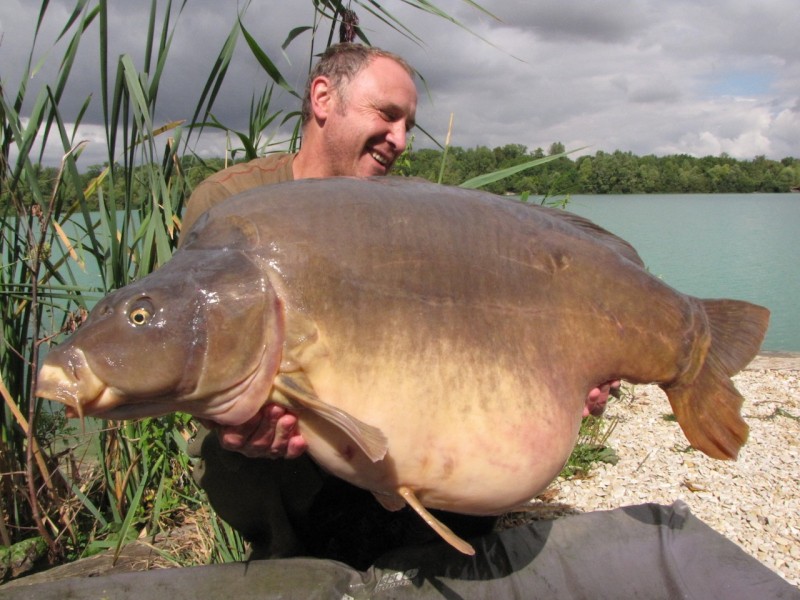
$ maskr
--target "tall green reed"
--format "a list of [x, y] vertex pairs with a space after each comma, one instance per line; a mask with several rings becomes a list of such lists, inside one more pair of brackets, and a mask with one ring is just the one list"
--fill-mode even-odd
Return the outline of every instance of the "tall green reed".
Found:
[[[177, 156], [181, 131], [174, 123], [156, 129], [152, 121], [160, 80], [172, 35], [170, 25], [171, 1], [166, 4], [163, 27], [156, 38], [153, 2], [144, 67], [139, 72], [128, 55], [121, 56], [113, 66], [108, 59], [108, 4], [102, 1], [93, 6], [79, 0], [59, 39], [69, 37], [54, 85], [45, 85], [35, 98], [27, 124], [21, 116], [31, 72], [30, 61], [13, 102], [3, 93], [3, 196], [2, 237], [3, 266], [1, 274], [4, 337], [0, 362], [6, 395], [2, 427], [3, 475], [4, 545], [25, 537], [33, 526], [49, 545], [53, 557], [86, 544], [95, 532], [80, 531], [81, 511], [86, 511], [102, 526], [120, 530], [119, 539], [125, 539], [125, 529], [143, 519], [133, 512], [143, 491], [170, 478], [181, 451], [173, 446], [173, 428], [154, 427], [148, 422], [126, 424], [124, 436], [119, 426], [100, 430], [100, 462], [105, 472], [90, 493], [81, 489], [79, 472], [66, 473], [55, 455], [42, 457], [34, 430], [46, 404], [34, 396], [40, 346], [75, 327], [91, 300], [144, 274], [170, 258], [176, 238], [176, 216], [186, 191]], [[109, 165], [89, 183], [79, 173], [77, 162], [84, 146], [74, 138], [91, 99], [87, 98], [69, 130], [59, 105], [78, 50], [96, 23], [101, 69], [103, 110]], [[47, 143], [60, 144], [63, 154], [61, 166], [46, 187], [38, 178]], [[82, 258], [86, 256], [100, 275], [100, 286], [89, 290], [78, 284]], [[67, 238], [68, 221], [79, 233], [75, 240]], [[168, 451], [155, 458], [151, 456], [160, 443]], [[11, 147], [16, 147], [16, 165], [10, 165]], [[99, 211], [91, 211], [90, 196], [95, 196]], [[47, 5], [42, 4], [39, 23], [46, 17]], [[73, 494], [81, 501], [76, 508], [70, 500]], [[153, 439], [153, 431], [161, 432], [161, 439]], [[33, 151], [39, 141], [38, 157]]]

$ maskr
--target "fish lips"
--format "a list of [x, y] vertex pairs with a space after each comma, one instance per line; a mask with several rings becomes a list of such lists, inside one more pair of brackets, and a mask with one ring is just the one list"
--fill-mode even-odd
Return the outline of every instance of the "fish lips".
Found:
[[46, 359], [38, 375], [36, 392], [37, 396], [64, 404], [67, 408], [66, 413], [68, 417], [82, 417], [98, 414], [106, 415], [108, 411], [119, 405], [123, 400], [120, 394], [97, 376], [91, 368], [84, 353], [80, 348], [70, 347], [54, 350]]

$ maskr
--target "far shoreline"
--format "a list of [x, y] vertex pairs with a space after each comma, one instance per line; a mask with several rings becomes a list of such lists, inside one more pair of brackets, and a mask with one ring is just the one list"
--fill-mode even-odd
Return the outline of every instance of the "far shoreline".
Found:
[[800, 352], [766, 351], [761, 351], [744, 370], [788, 370], [793, 371], [800, 370]]

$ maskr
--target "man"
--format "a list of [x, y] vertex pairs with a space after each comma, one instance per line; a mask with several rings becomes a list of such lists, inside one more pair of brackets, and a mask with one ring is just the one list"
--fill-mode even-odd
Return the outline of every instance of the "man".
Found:
[[[296, 431], [297, 418], [276, 405], [269, 405], [243, 425], [223, 427], [207, 422], [207, 427], [216, 429], [216, 436], [200, 432], [191, 450], [203, 458], [195, 473], [218, 514], [253, 543], [253, 557], [275, 557], [302, 554], [341, 560], [362, 569], [383, 553], [401, 545], [431, 541], [438, 538], [412, 510], [388, 513], [368, 493], [325, 474], [305, 455], [306, 443]], [[382, 50], [351, 44], [340, 44], [327, 49], [309, 77], [302, 106], [303, 131], [302, 146], [297, 155], [279, 154], [237, 165], [217, 173], [200, 184], [190, 198], [182, 221], [185, 233], [205, 210], [230, 196], [258, 186], [311, 177], [386, 175], [406, 146], [406, 133], [414, 126], [417, 98], [412, 69], [402, 58]], [[496, 519], [440, 513], [436, 514], [460, 535], [468, 537], [490, 531]], [[608, 389], [593, 391], [594, 396], [607, 397]], [[267, 461], [265, 457], [297, 459], [288, 461]]]
[[[228, 428], [205, 422], [217, 435], [200, 432], [190, 451], [203, 459], [194, 473], [219, 515], [253, 543], [253, 557], [273, 557], [303, 554], [336, 559], [364, 568], [385, 551], [403, 545], [435, 540], [436, 536], [412, 510], [388, 513], [372, 497], [370, 493], [326, 475], [304, 454], [306, 443], [295, 431], [297, 418], [276, 405], [269, 405], [245, 424]], [[302, 107], [303, 133], [301, 150], [295, 155], [273, 155], [230, 167], [201, 182], [190, 198], [182, 221], [185, 233], [204, 211], [232, 195], [258, 186], [315, 177], [386, 175], [406, 146], [406, 134], [414, 125], [417, 97], [412, 68], [400, 57], [379, 49], [352, 44], [339, 44], [327, 50], [309, 76]], [[446, 515], [439, 516], [466, 536], [490, 531], [495, 519]], [[264, 457], [283, 457], [297, 460], [267, 461]]]

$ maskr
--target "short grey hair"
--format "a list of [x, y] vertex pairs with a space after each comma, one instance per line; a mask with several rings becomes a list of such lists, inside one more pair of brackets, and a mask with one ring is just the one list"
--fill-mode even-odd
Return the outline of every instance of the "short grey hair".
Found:
[[330, 80], [333, 88], [340, 98], [344, 97], [347, 86], [363, 69], [367, 67], [377, 58], [387, 58], [394, 61], [402, 67], [413, 80], [415, 74], [414, 69], [400, 56], [391, 52], [374, 47], [351, 43], [341, 43], [330, 46], [322, 55], [320, 59], [312, 70], [307, 81], [302, 103], [301, 115], [303, 126], [311, 120], [311, 103], [310, 94], [312, 81], [321, 76], [325, 76]]

